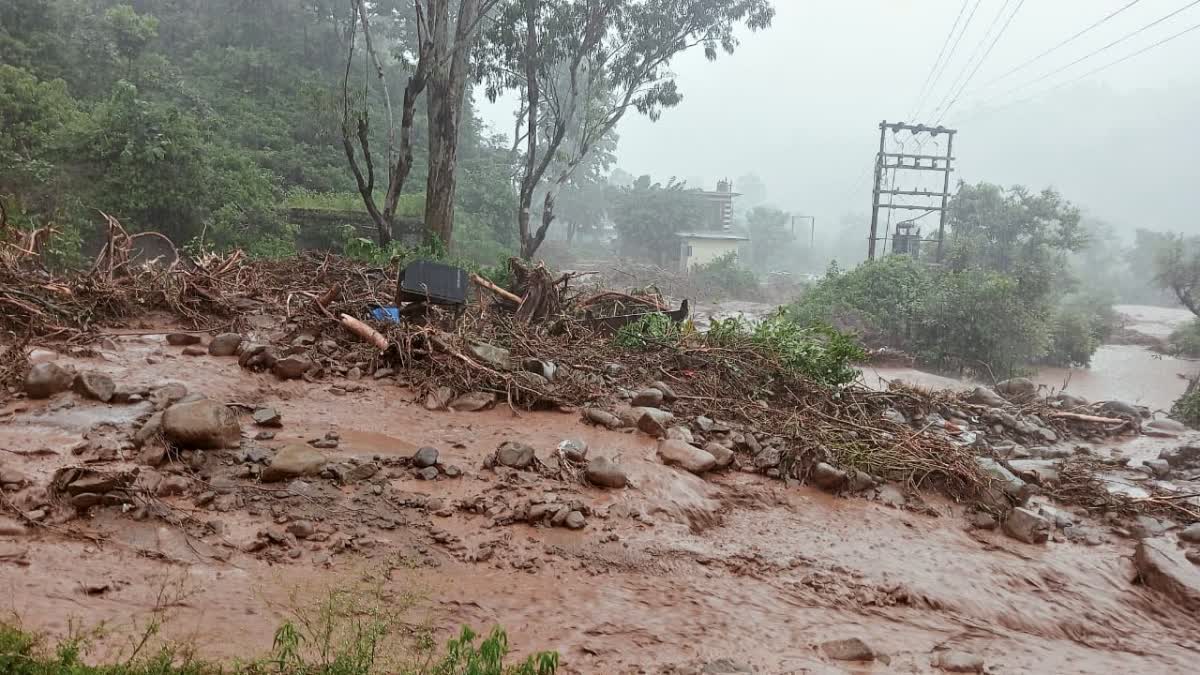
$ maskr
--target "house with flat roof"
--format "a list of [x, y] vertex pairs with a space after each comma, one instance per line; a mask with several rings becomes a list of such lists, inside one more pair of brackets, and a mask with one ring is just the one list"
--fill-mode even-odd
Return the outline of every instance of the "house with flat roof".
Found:
[[701, 205], [697, 221], [683, 226], [676, 234], [680, 241], [680, 247], [678, 259], [679, 270], [685, 272], [731, 253], [736, 254], [740, 245], [749, 238], [731, 232], [733, 217], [733, 199], [740, 195], [733, 191], [732, 181], [721, 179], [715, 191], [696, 190], [689, 192]]

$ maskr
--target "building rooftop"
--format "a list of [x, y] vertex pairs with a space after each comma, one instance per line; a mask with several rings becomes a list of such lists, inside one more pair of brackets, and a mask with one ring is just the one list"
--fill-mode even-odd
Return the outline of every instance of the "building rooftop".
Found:
[[726, 232], [676, 232], [677, 236], [685, 238], [716, 240], [739, 241], [748, 241], [749, 237]]

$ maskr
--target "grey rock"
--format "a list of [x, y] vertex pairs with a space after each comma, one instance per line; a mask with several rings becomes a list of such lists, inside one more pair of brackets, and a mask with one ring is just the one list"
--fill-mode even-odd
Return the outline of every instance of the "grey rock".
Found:
[[1134, 565], [1141, 583], [1164, 594], [1173, 601], [1194, 614], [1200, 610], [1200, 573], [1184, 552], [1168, 539], [1162, 538], [1148, 538], [1139, 542], [1135, 550]]
[[533, 358], [527, 358], [522, 361], [522, 366], [523, 370], [533, 373], [543, 378], [548, 381], [553, 381], [557, 372], [557, 366], [554, 362]]
[[860, 638], [848, 638], [850, 639], [833, 640], [822, 643], [819, 648], [828, 658], [841, 661], [872, 661], [876, 659], [876, 652]]
[[1157, 537], [1164, 533], [1173, 526], [1169, 521], [1165, 521], [1144, 515], [1139, 515], [1134, 520], [1130, 527], [1130, 531], [1134, 538], [1141, 539]]
[[185, 356], [197, 357], [207, 355], [207, 349], [200, 345], [191, 345], [183, 348], [182, 353]]
[[730, 449], [718, 443], [712, 442], [708, 442], [702, 449], [712, 455], [716, 459], [716, 464], [715, 468], [722, 469], [731, 466], [734, 460], [734, 452]]
[[1008, 402], [995, 391], [989, 388], [980, 386], [974, 389], [967, 399], [968, 402], [993, 408], [1003, 408]]
[[452, 401], [449, 405], [450, 409], [461, 412], [474, 412], [482, 410], [490, 406], [494, 403], [495, 398], [494, 394], [487, 392], [471, 392], [459, 396]]
[[164, 497], [185, 494], [190, 486], [190, 482], [186, 477], [175, 475], [166, 476], [159, 482], [155, 488], [155, 494], [160, 497]]
[[443, 474], [449, 478], [457, 478], [463, 475], [462, 469], [455, 465], [444, 465], [442, 469]]
[[779, 448], [771, 447], [762, 450], [755, 455], [753, 459], [754, 466], [759, 470], [763, 470], [777, 467], [782, 460], [782, 452]]
[[237, 448], [240, 443], [241, 432], [236, 415], [225, 406], [206, 399], [185, 403], [179, 403], [170, 407], [163, 413], [161, 423], [164, 437], [171, 443], [181, 448], [196, 449], [212, 449]]
[[1053, 430], [1046, 427], [1039, 427], [1037, 430], [1037, 435], [1041, 437], [1046, 442], [1052, 444], [1058, 442], [1058, 434]]
[[1127, 402], [1116, 400], [1103, 402], [1099, 407], [1097, 411], [1105, 415], [1116, 416], [1123, 416], [1137, 418], [1141, 418], [1141, 410], [1136, 406]]
[[24, 389], [28, 397], [34, 399], [44, 399], [65, 391], [71, 388], [75, 373], [52, 362], [44, 362], [33, 365], [26, 377]]
[[419, 479], [428, 481], [435, 480], [439, 474], [439, 469], [435, 466], [429, 466], [419, 470], [416, 474]]
[[1165, 478], [1171, 473], [1171, 467], [1170, 463], [1163, 459], [1153, 459], [1151, 460], [1146, 460], [1142, 463], [1149, 468], [1155, 477], [1160, 478]]
[[454, 391], [450, 387], [442, 386], [430, 390], [426, 395], [423, 405], [426, 410], [434, 411], [447, 409], [450, 403], [454, 398]]
[[630, 405], [637, 407], [655, 407], [661, 404], [664, 400], [664, 396], [663, 392], [657, 389], [649, 388], [638, 391], [634, 395]]
[[611, 429], [616, 429], [622, 426], [621, 420], [615, 415], [606, 411], [594, 408], [586, 408], [583, 412], [583, 416], [585, 420], [591, 423]]
[[343, 474], [343, 482], [350, 483], [360, 482], [371, 478], [379, 472], [380, 466], [373, 462], [366, 462], [352, 467]]
[[498, 464], [515, 469], [526, 469], [533, 465], [536, 459], [536, 454], [533, 448], [522, 443], [509, 441], [501, 445], [496, 452], [495, 459]]
[[655, 408], [642, 408], [643, 412], [637, 421], [637, 426], [639, 430], [657, 438], [663, 438], [667, 436], [667, 431], [674, 419], [674, 414]]
[[73, 382], [73, 390], [86, 398], [103, 402], [111, 402], [116, 392], [116, 386], [111, 377], [103, 373], [92, 371], [85, 371], [76, 375]]
[[812, 482], [819, 487], [827, 491], [834, 492], [841, 490], [846, 484], [847, 480], [847, 476], [846, 472], [821, 461], [814, 467], [811, 476]]
[[585, 477], [589, 483], [601, 487], [613, 489], [618, 489], [626, 487], [628, 480], [627, 474], [621, 466], [604, 457], [597, 457], [590, 460], [585, 471]]
[[695, 442], [694, 436], [689, 428], [684, 426], [673, 426], [667, 430], [667, 438], [677, 440], [681, 440], [687, 443], [694, 444]]
[[714, 469], [717, 462], [715, 457], [701, 449], [679, 440], [672, 440], [668, 439], [660, 442], [658, 449], [658, 455], [664, 464], [678, 466], [692, 473], [701, 474]]
[[699, 675], [745, 675], [754, 673], [752, 668], [748, 665], [740, 663], [728, 658], [723, 658], [708, 662], [701, 668]]
[[256, 425], [260, 426], [277, 428], [282, 426], [282, 417], [276, 408], [264, 407], [255, 410], [253, 414], [253, 420]]
[[303, 444], [290, 444], [278, 451], [271, 460], [268, 466], [264, 468], [261, 478], [263, 482], [280, 482], [299, 477], [318, 475], [327, 463], [326, 457], [315, 449]]
[[144, 423], [132, 437], [132, 442], [134, 447], [141, 448], [152, 439], [160, 434], [162, 430], [162, 421], [163, 413], [157, 411]]
[[1004, 530], [1009, 536], [1029, 544], [1042, 544], [1048, 540], [1051, 527], [1050, 522], [1028, 509], [1017, 507], [1010, 512], [1004, 523]]
[[954, 650], [947, 650], [939, 653], [933, 660], [933, 666], [947, 672], [970, 673], [983, 673], [985, 669], [985, 662], [983, 658], [977, 655]]
[[899, 425], [908, 425], [908, 418], [899, 411], [892, 408], [887, 408], [882, 414], [883, 419]]
[[1187, 431], [1186, 426], [1177, 421], [1169, 419], [1157, 419], [1149, 422], [1143, 425], [1143, 432], [1149, 435], [1164, 437], [1174, 437]]
[[[994, 460], [987, 458], [975, 458], [981, 469], [999, 481], [999, 493], [984, 495], [991, 505], [998, 508], [1002, 508], [1008, 506], [1008, 500], [1005, 495], [1012, 498], [1018, 503], [1023, 503], [1033, 491], [1024, 480], [1020, 479], [1005, 467]], [[998, 493], [993, 488], [990, 493]]]
[[566, 516], [563, 523], [568, 529], [577, 530], [584, 528], [586, 525], [586, 520], [584, 516], [580, 511], [572, 510]]
[[511, 357], [509, 350], [486, 343], [472, 344], [469, 349], [473, 355], [494, 368], [502, 370], [510, 369]]
[[1182, 530], [1179, 534], [1179, 538], [1185, 542], [1194, 543], [1200, 543], [1200, 523], [1195, 523]]
[[581, 440], [575, 439], [569, 439], [561, 441], [556, 448], [570, 461], [580, 463], [586, 460], [587, 455], [589, 448], [587, 443]]
[[152, 389], [150, 393], [150, 400], [155, 406], [155, 410], [164, 410], [169, 406], [187, 397], [189, 393], [187, 386], [178, 382], [168, 382]]
[[306, 539], [316, 534], [317, 530], [315, 525], [311, 521], [305, 520], [297, 520], [287, 524], [286, 531], [301, 540]]
[[232, 356], [236, 354], [243, 339], [241, 335], [236, 333], [223, 333], [214, 337], [210, 342], [208, 346], [208, 353], [213, 356], [221, 357]]
[[703, 433], [708, 433], [712, 431], [714, 427], [714, 421], [710, 418], [706, 416], [698, 416], [695, 420], [696, 429]]
[[275, 361], [272, 370], [276, 377], [284, 380], [297, 379], [301, 378], [309, 369], [313, 367], [313, 363], [308, 356], [301, 354], [295, 354]]
[[669, 402], [675, 401], [678, 398], [675, 392], [669, 385], [662, 381], [656, 381], [651, 386], [651, 388], [659, 390], [663, 395], [663, 400]]
[[1037, 387], [1033, 381], [1027, 378], [1013, 378], [998, 383], [995, 388], [998, 393], [1009, 401], [1016, 403], [1026, 403], [1036, 399]]
[[990, 513], [983, 511], [977, 511], [969, 515], [969, 521], [974, 528], [985, 530], [992, 530], [996, 528], [997, 524], [996, 518]]
[[171, 333], [166, 336], [166, 341], [169, 345], [176, 346], [182, 346], [197, 345], [202, 341], [200, 335], [185, 333]]
[[412, 465], [417, 468], [425, 468], [437, 465], [439, 453], [437, 449], [432, 447], [422, 447], [412, 456]]

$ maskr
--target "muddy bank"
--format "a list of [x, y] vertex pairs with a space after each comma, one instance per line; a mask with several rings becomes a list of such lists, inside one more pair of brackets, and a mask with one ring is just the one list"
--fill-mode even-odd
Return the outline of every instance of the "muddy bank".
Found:
[[[209, 485], [255, 464], [232, 452], [192, 472], [142, 465], [120, 441], [147, 404], [102, 404], [67, 391], [44, 402], [17, 399], [2, 411], [3, 466], [41, 484], [64, 465], [86, 464], [205, 480], [155, 498], [166, 510], [140, 520], [111, 507], [54, 526], [1, 535], [0, 577], [26, 624], [62, 634], [73, 619], [86, 627], [107, 620], [117, 629], [103, 646], [113, 651], [165, 602], [171, 608], [167, 636], [194, 640], [204, 654], [229, 659], [264, 652], [295, 591], [376, 574], [394, 598], [420, 591], [410, 617], [443, 637], [461, 623], [505, 626], [518, 653], [557, 648], [568, 673], [686, 673], [711, 665], [756, 667], [759, 672], [929, 672], [948, 649], [979, 658], [994, 672], [1189, 672], [1200, 652], [1197, 619], [1154, 590], [1131, 584], [1133, 541], [1083, 515], [1073, 516], [1099, 534], [1090, 545], [1055, 533], [1048, 545], [1026, 545], [995, 530], [973, 529], [960, 506], [925, 495], [917, 512], [898, 509], [903, 493], [848, 499], [741, 471], [699, 476], [662, 464], [650, 436], [580, 425], [575, 414], [511, 411], [505, 406], [475, 413], [428, 411], [413, 391], [390, 379], [287, 381], [241, 369], [232, 358], [186, 355], [157, 336], [126, 336], [92, 358], [61, 358], [62, 363], [108, 373], [117, 383], [138, 388], [178, 382], [215, 400], [236, 403], [244, 436], [274, 435], [246, 445], [268, 453], [336, 435], [336, 446], [321, 450], [330, 462], [380, 467], [363, 480], [337, 480], [316, 476], [280, 485], [241, 480], [206, 502]], [[506, 440], [528, 444], [546, 462], [565, 438], [586, 442], [590, 457], [603, 456], [624, 467], [631, 487], [609, 491], [526, 471], [485, 469], [485, 463]], [[590, 513], [583, 529], [505, 522], [496, 507], [552, 498], [561, 503], [580, 500]], [[408, 462], [424, 446], [438, 449], [438, 466], [460, 468], [463, 476], [422, 480]], [[868, 645], [875, 661], [837, 661], [826, 642], [856, 639]], [[281, 427], [255, 428], [249, 412], [262, 405], [276, 409]], [[299, 521], [311, 523], [317, 534], [289, 540]], [[285, 530], [280, 542], [257, 543], [271, 527]]]

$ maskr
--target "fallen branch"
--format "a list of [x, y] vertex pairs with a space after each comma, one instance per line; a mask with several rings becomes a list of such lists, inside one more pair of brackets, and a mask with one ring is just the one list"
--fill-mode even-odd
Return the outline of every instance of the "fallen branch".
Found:
[[379, 332], [357, 319], [346, 314], [341, 314], [341, 322], [344, 327], [359, 337], [375, 346], [381, 351], [385, 351], [388, 347], [388, 340]]
[[1054, 419], [1065, 419], [1083, 422], [1102, 424], [1124, 424], [1126, 420], [1118, 418], [1113, 418], [1067, 412], [1059, 412], [1049, 415]]
[[481, 277], [477, 274], [471, 274], [471, 280], [477, 285], [493, 292], [505, 299], [518, 304], [522, 303], [522, 298]]

